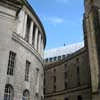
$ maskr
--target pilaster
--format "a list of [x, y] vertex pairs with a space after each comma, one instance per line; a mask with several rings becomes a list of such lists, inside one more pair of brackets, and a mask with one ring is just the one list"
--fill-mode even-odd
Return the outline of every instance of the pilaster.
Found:
[[32, 46], [32, 42], [33, 32], [33, 21], [31, 21], [30, 31], [29, 36], [29, 42]]
[[27, 18], [27, 14], [25, 14], [24, 21], [23, 33], [23, 38], [25, 38], [26, 30]]
[[36, 27], [35, 33], [35, 37], [34, 41], [35, 39], [34, 43], [34, 47], [37, 51], [37, 43], [38, 39], [37, 41], [38, 35], [38, 27]]

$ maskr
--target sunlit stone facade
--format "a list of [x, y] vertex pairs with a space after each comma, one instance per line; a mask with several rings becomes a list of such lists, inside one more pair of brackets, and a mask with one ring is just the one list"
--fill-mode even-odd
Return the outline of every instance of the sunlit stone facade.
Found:
[[40, 100], [44, 98], [43, 93], [43, 81], [44, 77], [43, 64], [43, 54], [46, 42], [46, 38], [44, 29], [38, 17], [32, 8], [27, 1], [28, 0], [0, 0], [0, 100]]

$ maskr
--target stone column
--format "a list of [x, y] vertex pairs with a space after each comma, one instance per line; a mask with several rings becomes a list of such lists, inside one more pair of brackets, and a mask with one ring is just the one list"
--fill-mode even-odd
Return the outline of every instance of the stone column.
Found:
[[35, 34], [34, 43], [34, 47], [37, 51], [37, 43], [38, 39], [37, 41], [38, 33], [38, 28], [36, 26]]
[[31, 21], [31, 23], [29, 35], [29, 42], [32, 46], [32, 42], [33, 30], [33, 21]]
[[96, 44], [96, 40], [95, 33], [93, 25], [93, 15], [92, 12], [86, 20], [87, 33], [88, 43], [89, 58], [90, 65], [91, 75], [91, 81], [92, 89], [92, 93], [96, 93], [98, 90], [99, 76], [98, 78], [99, 72], [99, 67], [98, 58]]
[[21, 10], [18, 16], [17, 25], [17, 35], [18, 33], [21, 37], [23, 32], [23, 28], [24, 20], [25, 12]]
[[44, 49], [44, 45], [43, 47], [44, 43], [43, 45], [43, 38], [41, 41], [41, 55], [43, 58], [44, 54], [44, 50], [43, 52]]
[[40, 32], [39, 37], [38, 48], [39, 53], [41, 54], [41, 34]]
[[27, 14], [25, 14], [23, 27], [23, 38], [25, 38], [26, 30], [27, 18]]

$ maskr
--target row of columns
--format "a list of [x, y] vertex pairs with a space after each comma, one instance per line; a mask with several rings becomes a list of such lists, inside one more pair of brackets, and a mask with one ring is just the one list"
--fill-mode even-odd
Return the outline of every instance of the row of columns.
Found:
[[[41, 54], [42, 58], [43, 56], [43, 51], [44, 45], [42, 35], [40, 32], [38, 27], [36, 25], [36, 28], [34, 27], [35, 23], [34, 23], [32, 19], [31, 21], [31, 25], [30, 26], [29, 33], [26, 33], [27, 27], [27, 20], [28, 22], [27, 18], [28, 20], [28, 16], [23, 10], [21, 11], [20, 12], [18, 17], [17, 26], [17, 32], [21, 37], [22, 35], [23, 40], [24, 39], [26, 34], [30, 35], [29, 36], [29, 42], [28, 40], [29, 44], [31, 44], [35, 49], [36, 50]], [[33, 29], [35, 28], [35, 32], [33, 34]]]

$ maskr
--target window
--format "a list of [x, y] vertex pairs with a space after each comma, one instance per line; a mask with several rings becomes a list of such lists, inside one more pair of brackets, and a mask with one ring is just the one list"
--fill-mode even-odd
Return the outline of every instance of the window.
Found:
[[54, 61], [58, 60], [57, 59], [57, 57], [54, 57]]
[[39, 48], [39, 43], [40, 39], [39, 41], [40, 30], [38, 33], [37, 40], [37, 51]]
[[26, 65], [25, 74], [25, 81], [28, 81], [29, 79], [29, 72], [30, 62], [28, 61], [26, 61]]
[[68, 81], [67, 72], [65, 70], [64, 75], [65, 83], [64, 81], [65, 86], [65, 89], [67, 89], [67, 85]]
[[50, 62], [52, 62], [52, 59], [54, 58], [50, 58]]
[[77, 100], [82, 100], [82, 96], [79, 95], [77, 98]]
[[65, 81], [67, 78], [67, 72], [65, 70], [64, 75]]
[[68, 81], [68, 67], [66, 63], [64, 66], [65, 69], [64, 74], [64, 79], [65, 89], [67, 89]]
[[62, 55], [62, 59], [66, 58], [65, 57], [65, 55]]
[[39, 82], [39, 68], [36, 68], [36, 84], [40, 83]]
[[65, 81], [65, 89], [67, 89], [67, 81]]
[[53, 79], [54, 83], [56, 83], [56, 76], [54, 76]]
[[47, 59], [46, 57], [45, 62], [48, 62], [48, 58]]
[[29, 35], [31, 23], [32, 19], [29, 17], [31, 16], [27, 16], [27, 21], [26, 30], [25, 39], [28, 43], [29, 39]]
[[55, 92], [56, 89], [56, 69], [53, 69], [53, 74], [54, 72], [53, 79], [53, 88]]
[[63, 100], [68, 100], [68, 98], [66, 98]]
[[23, 96], [22, 100], [30, 100], [30, 99], [29, 96], [30, 98], [29, 92], [30, 91], [26, 90], [23, 92]]
[[56, 73], [56, 69], [53, 69], [54, 75]]
[[61, 56], [58, 56], [58, 60], [61, 60]]
[[54, 87], [54, 91], [56, 91], [56, 85], [52, 86]]
[[80, 84], [80, 75], [79, 66], [77, 66], [77, 82], [79, 86]]
[[10, 50], [9, 56], [8, 65], [7, 74], [9, 75], [13, 75], [13, 73], [15, 65], [15, 61], [16, 53], [15, 53], [11, 51]]
[[79, 63], [79, 58], [78, 59], [77, 57], [76, 62]]
[[13, 100], [14, 92], [13, 88], [9, 85], [6, 85], [5, 88], [4, 96], [4, 100]]
[[34, 22], [33, 32], [32, 39], [32, 45], [34, 46], [35, 37], [36, 25]]

